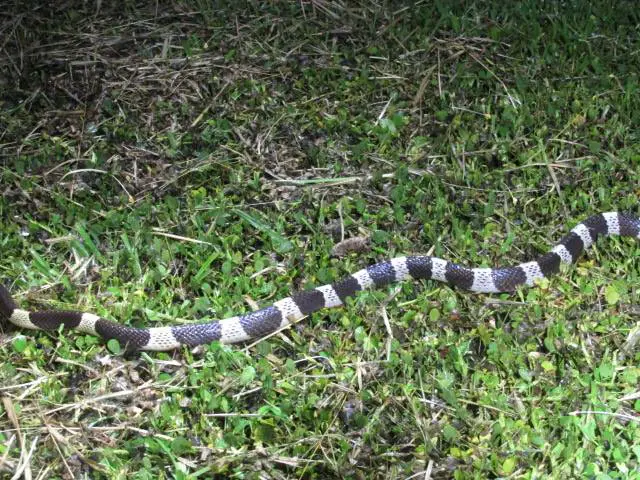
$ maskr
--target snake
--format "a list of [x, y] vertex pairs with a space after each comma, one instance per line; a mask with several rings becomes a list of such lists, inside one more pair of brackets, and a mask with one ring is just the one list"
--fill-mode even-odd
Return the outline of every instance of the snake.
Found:
[[333, 283], [301, 291], [258, 310], [210, 322], [146, 328], [139, 328], [122, 324], [91, 313], [64, 310], [28, 311], [19, 308], [6, 287], [0, 284], [0, 317], [21, 328], [36, 330], [74, 329], [82, 333], [101, 336], [106, 340], [114, 339], [130, 350], [166, 351], [183, 347], [193, 347], [214, 342], [230, 344], [263, 338], [321, 309], [344, 306], [347, 299], [366, 289], [379, 288], [392, 283], [407, 280], [435, 280], [469, 291], [488, 294], [513, 291], [522, 286], [535, 286], [539, 281], [559, 272], [561, 264], [572, 264], [600, 237], [619, 235], [640, 239], [640, 218], [630, 213], [608, 212], [593, 215], [573, 227], [551, 250], [534, 260], [512, 266], [493, 268], [470, 268], [433, 256], [419, 255], [398, 257], [370, 265]]

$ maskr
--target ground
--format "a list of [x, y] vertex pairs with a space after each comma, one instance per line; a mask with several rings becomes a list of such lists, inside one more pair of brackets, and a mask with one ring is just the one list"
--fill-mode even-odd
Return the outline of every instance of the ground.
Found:
[[[603, 210], [640, 211], [640, 14], [634, 2], [584, 1], [546, 2], [353, 2], [307, 0], [292, 2], [147, 2], [37, 2], [0, 11], [0, 244], [0, 278], [24, 308], [83, 309], [130, 325], [155, 326], [217, 319], [264, 306], [297, 290], [321, 285], [387, 257], [428, 252], [470, 266], [497, 266], [528, 260], [544, 252], [578, 221]], [[407, 283], [360, 295], [344, 309], [316, 313], [268, 339], [240, 346], [214, 345], [165, 353], [126, 353], [119, 344], [71, 332], [28, 332], [3, 324], [0, 333], [0, 471], [4, 478], [90, 479], [301, 478], [469, 479], [500, 478], [640, 478], [640, 404], [637, 329], [640, 311], [640, 242], [615, 238], [601, 241], [574, 267], [534, 288], [507, 295], [476, 295], [433, 282]]]

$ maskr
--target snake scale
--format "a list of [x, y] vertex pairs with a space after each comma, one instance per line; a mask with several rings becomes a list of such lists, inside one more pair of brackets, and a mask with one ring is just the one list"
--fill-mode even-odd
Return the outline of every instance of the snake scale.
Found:
[[616, 235], [640, 238], [640, 218], [627, 213], [609, 212], [594, 215], [578, 224], [547, 253], [534, 260], [514, 266], [497, 268], [468, 268], [433, 256], [405, 256], [374, 264], [336, 282], [296, 293], [259, 310], [208, 323], [148, 328], [137, 328], [120, 324], [89, 313], [77, 311], [27, 311], [19, 308], [6, 288], [0, 284], [0, 315], [19, 327], [38, 330], [58, 330], [61, 326], [89, 334], [98, 335], [106, 339], [116, 339], [129, 349], [165, 351], [185, 346], [195, 346], [212, 342], [235, 343], [265, 336], [320, 309], [343, 306], [347, 298], [355, 295], [358, 291], [408, 279], [432, 279], [475, 292], [490, 293], [512, 291], [522, 285], [533, 286], [537, 280], [558, 273], [561, 263], [570, 264], [575, 263], [584, 250], [591, 246], [599, 237]]

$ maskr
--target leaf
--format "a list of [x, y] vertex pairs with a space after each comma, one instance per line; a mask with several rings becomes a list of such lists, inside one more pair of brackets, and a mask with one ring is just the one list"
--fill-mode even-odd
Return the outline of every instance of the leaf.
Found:
[[196, 273], [193, 278], [193, 284], [196, 285], [200, 284], [206, 277], [210, 272], [209, 268], [212, 262], [220, 256], [220, 252], [213, 252], [208, 256], [200, 266], [199, 270]]
[[101, 263], [105, 263], [105, 259], [102, 255], [100, 251], [93, 241], [90, 235], [84, 228], [82, 225], [78, 224], [75, 228], [76, 231], [82, 240], [82, 246], [84, 246], [88, 252], [94, 255], [97, 260]]
[[604, 362], [596, 369], [596, 378], [599, 378], [600, 380], [607, 381], [611, 380], [613, 377], [615, 369], [612, 363]]
[[444, 426], [443, 431], [443, 435], [445, 439], [445, 440], [449, 442], [457, 440], [459, 437], [459, 433], [456, 428], [448, 424]]
[[609, 305], [613, 305], [619, 302], [620, 298], [620, 294], [616, 288], [612, 283], [611, 285], [607, 286], [606, 290], [605, 291], [605, 296], [606, 300]]
[[12, 344], [12, 345], [14, 349], [17, 353], [23, 353], [26, 348], [28, 344], [28, 343], [25, 337], [21, 336], [15, 338]]
[[243, 370], [239, 378], [239, 380], [242, 385], [247, 385], [253, 381], [256, 375], [256, 371], [254, 367], [250, 366], [246, 366]]
[[255, 228], [269, 235], [275, 249], [279, 253], [285, 253], [293, 249], [293, 244], [283, 236], [271, 228], [268, 224], [257, 218], [239, 209], [232, 210], [241, 218], [246, 221]]
[[191, 451], [192, 445], [190, 441], [184, 437], [175, 437], [171, 442], [171, 446], [170, 447], [172, 452], [177, 455], [182, 455]]
[[502, 470], [504, 474], [509, 474], [513, 472], [516, 466], [517, 462], [516, 458], [514, 457], [509, 457], [503, 462], [502, 466]]
[[396, 133], [397, 129], [395, 124], [391, 119], [387, 118], [383, 118], [380, 122], [381, 127], [391, 133]]
[[107, 341], [107, 347], [110, 352], [114, 354], [119, 354], [121, 351], [121, 347], [117, 339], [111, 339]]
[[545, 361], [541, 362], [541, 366], [545, 371], [550, 372], [555, 370], [555, 367], [553, 363], [547, 360], [543, 360]]

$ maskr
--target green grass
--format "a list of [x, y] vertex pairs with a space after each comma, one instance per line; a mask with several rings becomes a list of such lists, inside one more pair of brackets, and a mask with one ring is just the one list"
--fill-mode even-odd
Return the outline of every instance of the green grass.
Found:
[[[523, 261], [542, 253], [578, 221], [597, 211], [640, 210], [640, 43], [638, 10], [632, 2], [524, 2], [350, 3], [316, 1], [211, 5], [205, 2], [149, 7], [68, 2], [63, 8], [5, 12], [0, 67], [1, 278], [24, 308], [84, 309], [131, 325], [156, 326], [220, 318], [266, 305], [296, 290], [321, 285], [388, 256], [429, 252], [464, 264], [492, 266]], [[73, 333], [35, 333], [4, 327], [0, 340], [0, 470], [7, 477], [25, 467], [34, 478], [148, 479], [169, 478], [478, 478], [640, 478], [640, 370], [635, 346], [640, 294], [640, 244], [612, 238], [599, 243], [579, 264], [537, 288], [499, 296], [474, 295], [432, 282], [410, 283], [360, 295], [343, 310], [317, 313], [277, 335], [250, 345], [125, 355], [116, 343]], [[370, 250], [337, 259], [329, 255], [341, 236], [370, 238]]]

